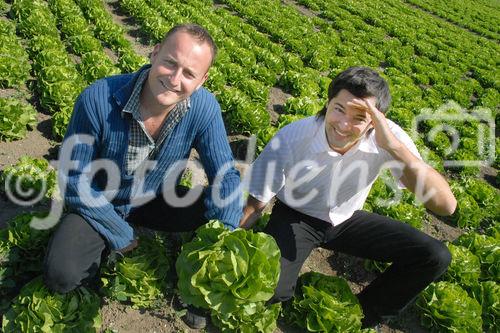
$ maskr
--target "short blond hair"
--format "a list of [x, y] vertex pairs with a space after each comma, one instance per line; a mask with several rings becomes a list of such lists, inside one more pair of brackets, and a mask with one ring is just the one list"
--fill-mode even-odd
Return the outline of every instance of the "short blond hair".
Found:
[[207, 43], [210, 48], [212, 57], [210, 65], [211, 67], [215, 61], [217, 53], [217, 47], [212, 37], [208, 31], [200, 25], [192, 23], [187, 24], [180, 24], [173, 27], [167, 32], [161, 43], [161, 47], [168, 39], [168, 38], [178, 32], [183, 32], [187, 33], [192, 36], [201, 43]]

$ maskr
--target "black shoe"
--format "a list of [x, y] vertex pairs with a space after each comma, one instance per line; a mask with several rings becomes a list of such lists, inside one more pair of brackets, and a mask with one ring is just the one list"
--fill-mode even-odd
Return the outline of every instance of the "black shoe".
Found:
[[206, 310], [192, 306], [193, 305], [188, 305], [186, 314], [182, 317], [184, 321], [190, 328], [197, 329], [201, 329], [205, 328], [207, 324], [208, 314]]

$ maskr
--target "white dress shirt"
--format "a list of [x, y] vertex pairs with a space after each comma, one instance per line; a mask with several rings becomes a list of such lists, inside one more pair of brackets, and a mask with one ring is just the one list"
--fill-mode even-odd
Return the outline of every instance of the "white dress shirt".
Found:
[[[343, 155], [332, 150], [327, 142], [324, 117], [319, 118], [312, 116], [292, 123], [281, 129], [260, 154], [246, 174], [249, 194], [260, 201], [268, 203], [275, 195], [282, 202], [300, 212], [337, 225], [351, 217], [354, 212], [362, 208], [372, 185], [383, 168], [387, 168], [389, 164], [398, 164], [388, 152], [378, 146], [375, 139], [374, 130], [368, 133]], [[417, 149], [410, 137], [394, 122], [387, 120], [394, 135], [416, 156], [421, 159]], [[401, 162], [398, 166], [393, 166], [389, 168], [396, 179], [400, 178], [402, 174]]]

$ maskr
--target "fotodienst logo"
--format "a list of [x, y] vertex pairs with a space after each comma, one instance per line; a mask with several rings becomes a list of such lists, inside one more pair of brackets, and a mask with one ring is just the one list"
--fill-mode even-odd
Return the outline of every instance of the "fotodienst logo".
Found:
[[[432, 147], [443, 159], [443, 166], [449, 168], [478, 167], [492, 165], [495, 159], [495, 120], [490, 109], [481, 107], [477, 107], [469, 111], [462, 107], [454, 101], [450, 101], [436, 109], [422, 109], [420, 113], [414, 119], [412, 125], [412, 140], [417, 141], [421, 135], [426, 144]], [[425, 160], [429, 150], [420, 152]]]
[[[37, 178], [37, 192], [23, 184], [34, 181], [33, 176], [44, 174], [42, 169], [28, 172], [26, 176], [8, 176], [5, 183], [5, 190], [11, 201], [23, 206], [32, 205], [43, 199], [49, 188], [56, 187], [54, 193], [48, 196], [52, 199], [50, 213], [46, 218], [35, 217], [30, 224], [34, 229], [46, 229], [55, 225], [64, 211], [64, 198], [70, 197], [78, 198], [80, 204], [90, 207], [106, 207], [112, 202], [120, 188], [121, 180], [121, 171], [114, 161], [106, 159], [97, 159], [80, 166], [81, 161], [73, 159], [73, 151], [76, 147], [91, 146], [95, 140], [92, 136], [82, 134], [69, 137], [62, 144], [58, 160], [50, 162], [52, 170], [57, 170], [57, 180], [48, 187], [44, 177]], [[443, 161], [443, 166], [450, 168], [478, 167], [493, 164], [495, 157], [495, 122], [491, 111], [486, 108], [475, 108], [469, 112], [455, 102], [451, 101], [436, 109], [424, 109], [414, 118], [410, 135], [416, 143], [422, 139], [426, 145], [420, 147], [420, 153], [425, 161], [431, 150], [427, 146], [431, 146]], [[317, 165], [316, 161], [301, 159], [287, 165], [286, 189], [287, 201], [295, 203], [297, 207], [314, 200], [317, 193], [329, 193], [328, 202], [335, 202], [338, 206], [349, 198], [344, 185], [354, 193], [372, 183], [378, 177], [381, 170], [388, 169], [395, 175], [403, 173], [404, 165], [396, 161], [389, 161], [375, 170], [373, 166], [362, 160], [355, 160], [333, 170]], [[245, 161], [232, 160], [219, 167], [212, 180], [210, 195], [213, 202], [220, 209], [243, 197], [239, 194], [247, 191], [252, 181], [252, 169], [251, 164], [255, 157], [256, 139], [253, 135], [247, 142]], [[191, 188], [190, 194], [180, 198], [175, 191], [175, 184], [190, 161], [186, 159], [175, 163], [164, 172], [161, 193], [167, 203], [179, 207], [186, 206], [195, 201], [201, 194], [203, 186], [198, 185]], [[136, 207], [144, 204], [157, 196], [157, 191], [145, 188], [145, 178], [148, 172], [158, 167], [155, 160], [147, 160], [134, 172], [129, 205]], [[279, 136], [275, 136], [265, 148], [273, 152], [273, 159], [268, 161], [262, 175], [266, 188], [283, 178], [282, 174], [276, 173], [280, 162], [286, 159]], [[241, 183], [232, 193], [220, 193], [221, 185], [226, 173], [234, 168], [234, 162], [245, 166]], [[425, 174], [418, 174], [415, 192], [420, 201], [425, 202], [433, 195], [432, 191], [424, 193]], [[390, 206], [401, 199], [396, 186], [382, 179], [397, 194], [390, 201], [376, 203], [382, 206]], [[93, 180], [98, 172], [107, 174], [105, 187], [95, 188]], [[327, 173], [332, 181], [328, 184], [314, 178], [320, 173]], [[203, 174], [203, 167], [197, 163], [190, 166], [198, 174]], [[305, 142], [293, 149], [310, 149]], [[358, 182], [348, 182], [354, 177]]]

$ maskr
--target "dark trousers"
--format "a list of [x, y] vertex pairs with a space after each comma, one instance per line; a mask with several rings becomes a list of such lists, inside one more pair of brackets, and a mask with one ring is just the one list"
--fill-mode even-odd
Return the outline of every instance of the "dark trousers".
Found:
[[[76, 214], [68, 214], [62, 219], [49, 242], [44, 264], [44, 279], [46, 284], [51, 290], [62, 293], [69, 292], [83, 283], [91, 282], [97, 273], [102, 259], [109, 251], [106, 241], [86, 222], [84, 218]], [[180, 208], [168, 205], [161, 196], [134, 210], [126, 220], [131, 224], [137, 226], [142, 226], [161, 231], [172, 232], [178, 232], [194, 230], [208, 221], [203, 216], [205, 211], [204, 194], [192, 205]], [[189, 189], [185, 187], [179, 186], [176, 188], [178, 196], [183, 196]]]
[[304, 262], [314, 248], [320, 247], [363, 258], [392, 263], [390, 267], [373, 281], [357, 295], [367, 320], [378, 321], [381, 316], [392, 316], [397, 314], [429, 284], [445, 272], [451, 260], [451, 256], [446, 246], [441, 242], [410, 226], [383, 216], [363, 211], [356, 211], [351, 218], [336, 226], [301, 213], [277, 201], [273, 209], [269, 223], [264, 231], [274, 237], [281, 251], [281, 273], [272, 302], [286, 301], [293, 296], [299, 272]]

